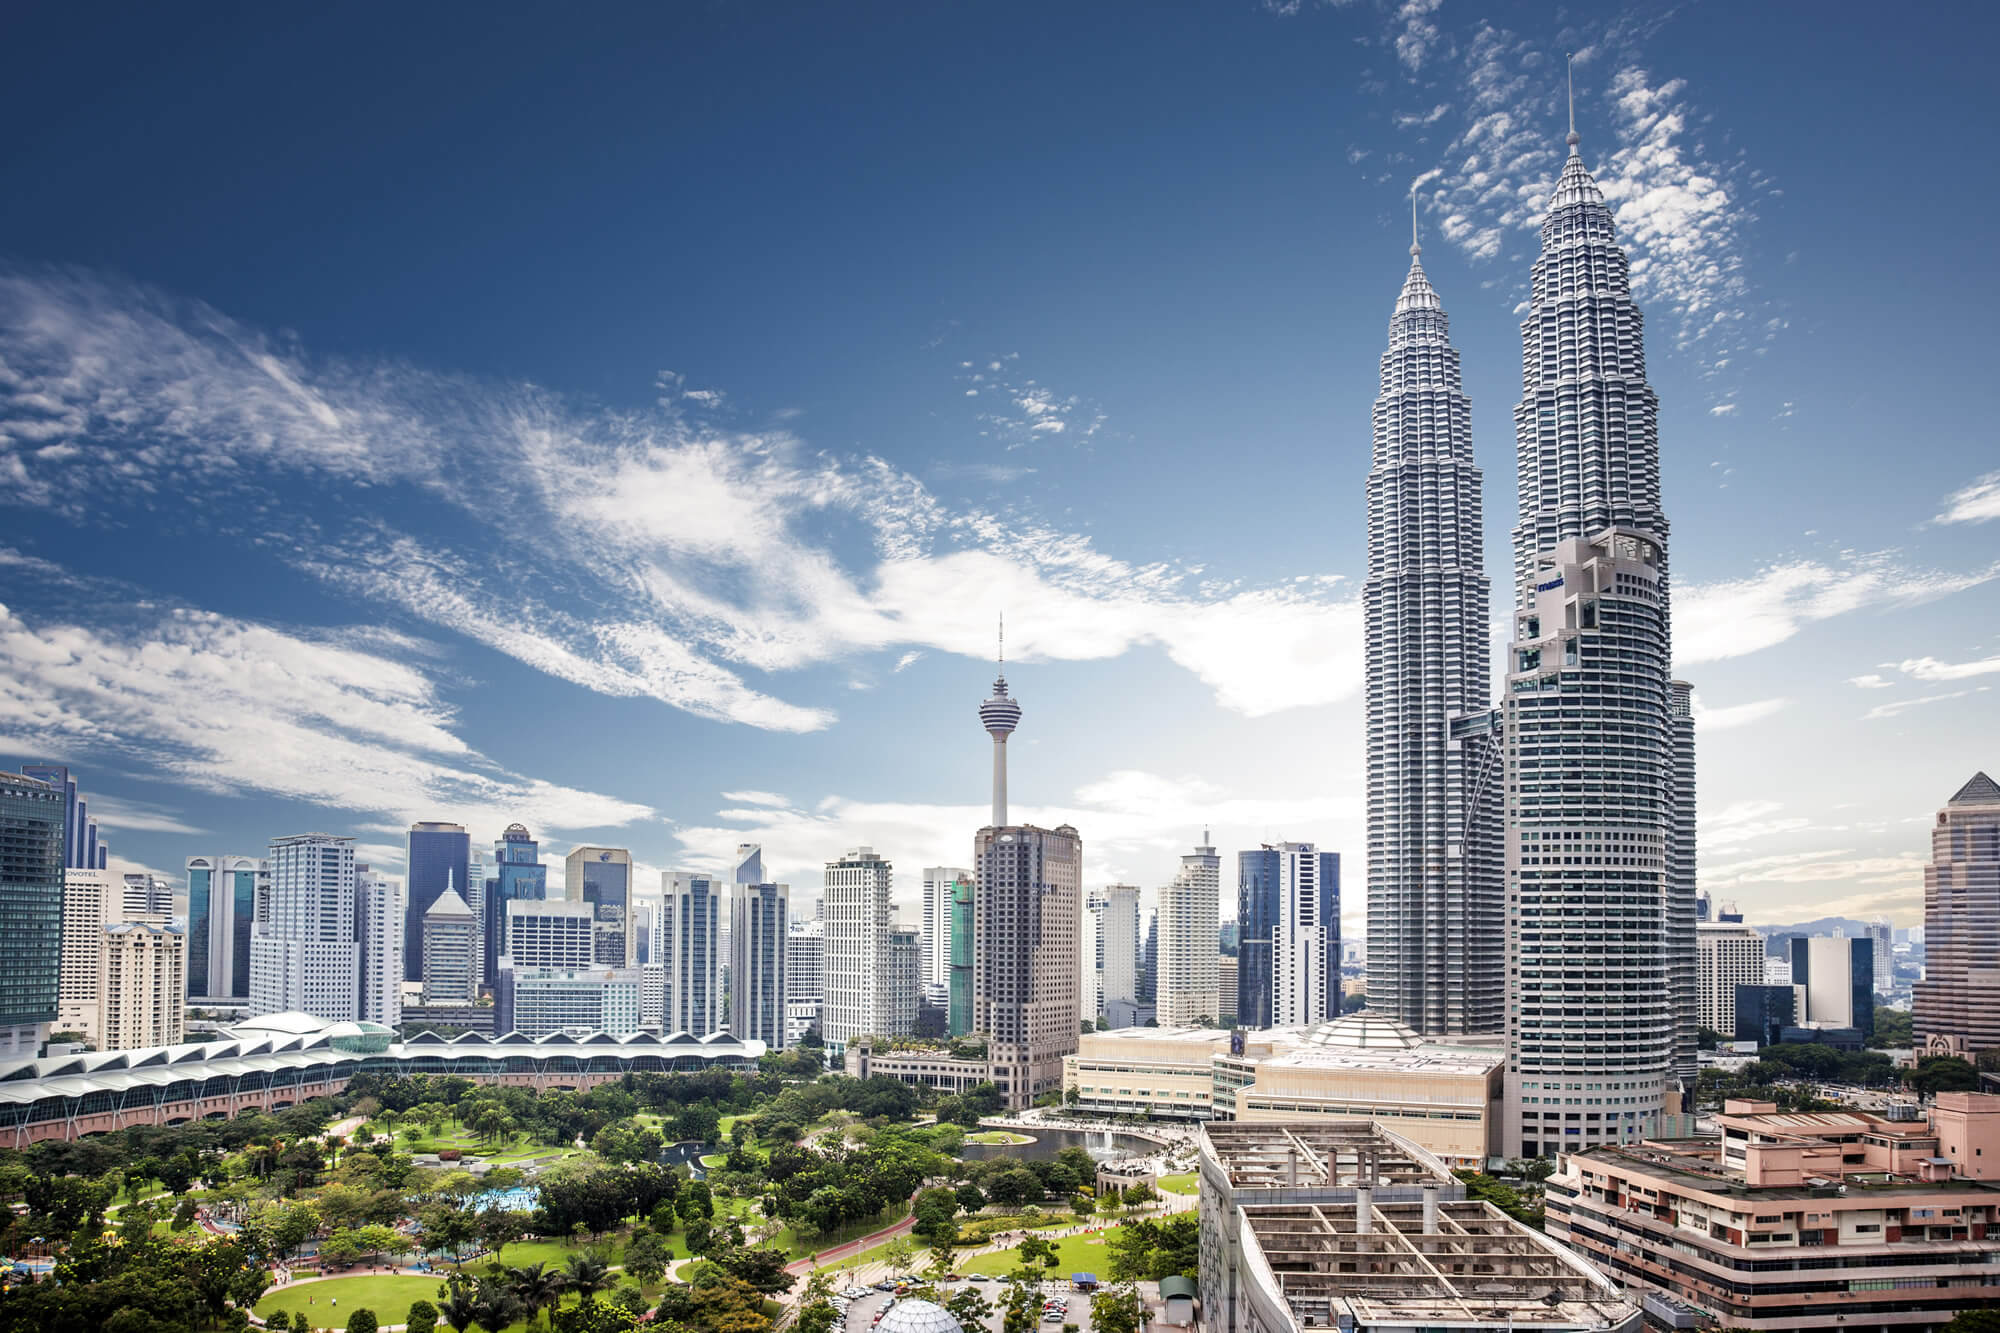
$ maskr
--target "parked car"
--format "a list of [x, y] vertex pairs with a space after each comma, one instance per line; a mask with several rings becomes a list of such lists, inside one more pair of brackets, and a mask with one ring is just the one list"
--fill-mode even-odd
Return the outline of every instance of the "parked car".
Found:
[[974, 1283], [987, 1283], [993, 1280], [989, 1275], [976, 1273], [968, 1276], [967, 1281]]
[[893, 1291], [897, 1284], [895, 1280], [891, 1279], [884, 1279], [872, 1284], [873, 1288], [878, 1291]]
[[870, 1294], [871, 1288], [859, 1285], [855, 1285], [840, 1294], [850, 1300], [864, 1298]]

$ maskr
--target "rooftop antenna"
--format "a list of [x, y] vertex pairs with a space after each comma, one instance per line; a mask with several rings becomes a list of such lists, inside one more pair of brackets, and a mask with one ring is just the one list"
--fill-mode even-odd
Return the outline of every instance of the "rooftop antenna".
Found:
[[1410, 194], [1412, 225], [1412, 243], [1410, 253], [1414, 258], [1420, 255], [1421, 249], [1418, 238], [1418, 228], [1416, 186], [1413, 181]]
[[1574, 81], [1573, 76], [1574, 52], [1566, 55], [1566, 75], [1568, 87], [1569, 130], [1566, 142], [1573, 152], [1581, 141], [1577, 132], [1574, 111]]
[[998, 649], [998, 663], [1004, 667], [1004, 610], [999, 616]]

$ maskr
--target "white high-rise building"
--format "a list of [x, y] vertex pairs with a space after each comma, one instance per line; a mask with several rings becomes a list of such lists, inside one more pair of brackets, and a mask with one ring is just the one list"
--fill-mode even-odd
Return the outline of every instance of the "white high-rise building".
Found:
[[820, 1022], [825, 995], [825, 925], [822, 918], [809, 921], [794, 921], [786, 943], [787, 1019], [787, 1042], [795, 1043]]
[[1760, 985], [1765, 982], [1766, 938], [1754, 928], [1742, 924], [1702, 923], [1697, 928], [1699, 1013], [1699, 1024], [1732, 1040], [1735, 1029], [1735, 989], [1737, 985]]
[[187, 939], [185, 932], [161, 924], [157, 913], [146, 920], [128, 920], [104, 926], [101, 931], [98, 1015], [95, 1025], [98, 1050], [106, 1051], [155, 1048], [179, 1044], [184, 1038], [185, 967]]
[[163, 922], [185, 915], [186, 904], [183, 891], [167, 878], [146, 872], [125, 873], [122, 877], [122, 919], [128, 921], [157, 920]]
[[960, 878], [969, 876], [969, 870], [953, 867], [929, 867], [924, 870], [921, 888], [921, 984], [925, 987], [948, 988], [950, 969], [950, 927], [953, 887]]
[[396, 1028], [401, 1022], [404, 969], [402, 954], [404, 935], [401, 879], [378, 872], [366, 865], [356, 864], [356, 929], [358, 980], [358, 1018]]
[[1373, 455], [1367, 482], [1369, 558], [1363, 593], [1366, 641], [1369, 1005], [1425, 1036], [1499, 1032], [1504, 967], [1497, 749], [1456, 737], [1454, 722], [1485, 710], [1489, 696], [1488, 581], [1483, 572], [1482, 479], [1473, 457], [1470, 408], [1443, 306], [1421, 267], [1413, 202], [1412, 264], [1390, 322], [1373, 414]]
[[737, 883], [731, 887], [730, 916], [729, 1028], [738, 1039], [763, 1040], [772, 1051], [786, 1046], [786, 983], [785, 968], [790, 920], [790, 889], [785, 883]]
[[124, 919], [122, 886], [110, 871], [72, 867], [63, 870], [62, 937], [57, 1014], [52, 1031], [80, 1033], [97, 1046], [100, 1041], [99, 1031], [102, 960], [105, 928]]
[[1674, 1030], [1671, 1069], [1691, 1098], [1697, 1076], [1701, 1003], [1697, 937], [1697, 857], [1695, 725], [1692, 709], [1692, 688], [1687, 682], [1675, 680], [1669, 684], [1672, 801], [1665, 845], [1665, 940], [1668, 956], [1668, 985]]
[[1103, 959], [1102, 928], [1106, 900], [1101, 892], [1091, 891], [1086, 894], [1079, 932], [1079, 959], [1081, 1022], [1089, 1022], [1104, 1012], [1102, 979]]
[[1140, 933], [1140, 890], [1137, 886], [1114, 884], [1104, 890], [1104, 905], [1101, 915], [1100, 951], [1102, 958], [1100, 1012], [1116, 1026], [1124, 1017], [1133, 1013], [1138, 1003], [1140, 956], [1143, 943]]
[[648, 962], [640, 965], [640, 1019], [642, 1028], [655, 1032], [664, 1032], [666, 979], [664, 964]]
[[891, 1020], [887, 987], [888, 935], [893, 922], [893, 865], [869, 847], [858, 847], [826, 865], [824, 877], [826, 1000], [822, 1008], [821, 1037], [828, 1046], [843, 1045], [857, 1036], [888, 1034]]
[[426, 1006], [468, 1004], [475, 1002], [480, 979], [478, 938], [480, 931], [476, 917], [454, 887], [448, 886], [426, 912], [422, 928], [423, 958], [422, 1000]]
[[[1509, 1157], [1571, 1152], [1660, 1134], [1679, 1033], [1675, 950], [1694, 943], [1675, 898], [1693, 882], [1670, 865], [1678, 801], [1692, 798], [1692, 779], [1677, 780], [1666, 547], [1668, 524], [1661, 505], [1657, 398], [1646, 379], [1642, 322], [1609, 205], [1581, 159], [1572, 128], [1569, 155], [1545, 216], [1523, 329], [1524, 393], [1516, 409], [1519, 520], [1514, 530], [1515, 607], [1505, 686], [1506, 812], [1507, 1074], [1501, 1150]], [[1370, 938], [1371, 976], [1381, 946]]]
[[596, 909], [590, 902], [539, 899], [517, 899], [504, 902], [506, 918], [501, 936], [506, 946], [498, 965], [526, 969], [582, 970], [591, 967], [595, 957]]
[[359, 1010], [359, 961], [355, 935], [356, 879], [354, 840], [315, 832], [277, 839], [270, 843], [268, 917], [252, 928], [249, 1012], [252, 1016], [297, 1010], [328, 1021], [355, 1020]]
[[669, 1033], [683, 1032], [704, 1037], [724, 1027], [720, 947], [730, 884], [709, 875], [678, 871], [662, 872], [662, 918], [656, 947], [663, 970], [663, 1030]]
[[1270, 925], [1271, 1025], [1278, 1027], [1307, 1026], [1338, 1016], [1338, 956], [1335, 947], [1338, 928], [1337, 863], [1332, 855], [1320, 853], [1313, 843], [1284, 842], [1265, 846], [1267, 857], [1275, 861], [1275, 903]]
[[1161, 1027], [1176, 1027], [1214, 1021], [1219, 1012], [1217, 952], [1221, 860], [1204, 833], [1204, 844], [1182, 857], [1181, 870], [1160, 893], [1157, 975], [1157, 1017]]

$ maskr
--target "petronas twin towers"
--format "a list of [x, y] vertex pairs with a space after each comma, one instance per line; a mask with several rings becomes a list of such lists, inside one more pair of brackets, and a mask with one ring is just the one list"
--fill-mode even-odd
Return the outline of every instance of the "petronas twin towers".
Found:
[[1523, 336], [1524, 393], [1515, 410], [1520, 514], [1514, 530], [1514, 609], [1501, 704], [1490, 705], [1489, 584], [1483, 572], [1481, 476], [1473, 461], [1469, 408], [1443, 307], [1422, 269], [1419, 246], [1392, 317], [1374, 414], [1366, 585], [1370, 1004], [1426, 1035], [1504, 1039], [1508, 1069], [1503, 1152], [1532, 1156], [1657, 1133], [1694, 1072], [1693, 731], [1686, 686], [1672, 680], [1665, 516], [1661, 506], [1656, 397], [1645, 377], [1642, 324], [1609, 208], [1581, 158], [1573, 125], [1568, 158], [1543, 223]]

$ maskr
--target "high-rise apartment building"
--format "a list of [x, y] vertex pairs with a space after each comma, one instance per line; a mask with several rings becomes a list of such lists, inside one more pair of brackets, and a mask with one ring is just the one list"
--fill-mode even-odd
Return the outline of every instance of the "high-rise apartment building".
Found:
[[[1321, 852], [1311, 843], [1283, 842], [1239, 853], [1239, 907], [1245, 926], [1240, 945], [1236, 1010], [1239, 1025], [1259, 1028], [1315, 1024], [1340, 1014], [1340, 862], [1338, 853]], [[1252, 937], [1268, 930], [1268, 945]]]
[[422, 924], [433, 903], [449, 887], [457, 891], [470, 892], [471, 849], [469, 836], [463, 825], [440, 822], [419, 822], [412, 824], [407, 834], [404, 955], [406, 981], [420, 981], [423, 955]]
[[1144, 942], [1139, 956], [1138, 998], [1141, 1010], [1152, 1010], [1157, 999], [1159, 921], [1157, 909], [1146, 913], [1145, 922]]
[[1672, 759], [1671, 776], [1673, 791], [1666, 839], [1665, 934], [1668, 962], [1668, 980], [1674, 1030], [1671, 1072], [1691, 1094], [1698, 1071], [1700, 1000], [1697, 951], [1697, 859], [1695, 727], [1690, 684], [1676, 679], [1669, 684], [1669, 718]]
[[1887, 917], [1877, 917], [1869, 923], [1867, 933], [1874, 946], [1874, 979], [1878, 994], [1886, 994], [1894, 990], [1894, 969], [1893, 928]]
[[506, 901], [500, 965], [531, 970], [583, 970], [593, 966], [595, 953], [595, 909], [590, 903], [528, 898], [519, 898]]
[[729, 946], [730, 950], [729, 1028], [738, 1039], [763, 1040], [772, 1051], [786, 1046], [786, 983], [785, 968], [790, 921], [790, 886], [777, 883], [738, 883], [731, 886]]
[[132, 1050], [177, 1045], [184, 1039], [186, 933], [161, 923], [156, 915], [152, 920], [124, 920], [101, 928], [98, 953], [100, 961], [95, 1038], [100, 1051]]
[[821, 1020], [822, 1040], [829, 1046], [842, 1045], [863, 1035], [886, 1035], [891, 1021], [886, 984], [888, 937], [893, 920], [893, 865], [869, 847], [858, 847], [826, 865], [824, 874], [826, 997]]
[[76, 778], [64, 764], [29, 763], [21, 766], [21, 775], [54, 788], [62, 799], [61, 836], [63, 847], [63, 869], [108, 869], [108, 843], [100, 835], [97, 823], [88, 813], [88, 802], [82, 797]]
[[1220, 858], [1204, 833], [1203, 844], [1182, 857], [1181, 869], [1159, 895], [1158, 994], [1156, 1005], [1158, 1022], [1164, 1027], [1212, 1024], [1220, 1010], [1216, 967], [1219, 918]]
[[423, 959], [422, 1001], [426, 1006], [470, 1004], [476, 1000], [479, 980], [478, 959], [479, 926], [470, 908], [454, 888], [449, 887], [432, 904], [422, 921]]
[[669, 871], [662, 873], [663, 909], [659, 948], [665, 983], [663, 1030], [669, 1033], [684, 1032], [697, 1037], [719, 1031], [724, 1024], [720, 949], [722, 922], [728, 911], [729, 884], [706, 874]]
[[597, 913], [596, 963], [621, 970], [631, 965], [633, 942], [629, 924], [632, 895], [632, 861], [628, 849], [587, 846], [573, 849], [565, 859], [566, 896], [569, 900], [591, 902]]
[[517, 823], [509, 825], [493, 846], [492, 872], [475, 885], [484, 905], [480, 913], [482, 981], [487, 986], [495, 985], [500, 957], [507, 952], [506, 931], [508, 927], [507, 904], [517, 901], [545, 901], [547, 897], [547, 866], [540, 861], [538, 844], [524, 825]]
[[1079, 933], [1079, 966], [1081, 983], [1080, 1002], [1084, 1022], [1090, 1021], [1103, 1012], [1102, 970], [1103, 962], [1102, 931], [1106, 898], [1097, 891], [1086, 892]]
[[[1610, 207], [1582, 161], [1572, 128], [1569, 154], [1543, 223], [1523, 333], [1524, 393], [1516, 410], [1519, 519], [1514, 530], [1515, 609], [1505, 688], [1508, 1102], [1503, 1129], [1504, 1153], [1532, 1157], [1657, 1134], [1674, 1065], [1679, 1019], [1672, 982], [1683, 932], [1671, 926], [1669, 845], [1678, 824], [1666, 546], [1668, 524], [1661, 506], [1656, 395], [1646, 380], [1642, 324]], [[1370, 939], [1371, 977], [1380, 954]]]
[[1720, 1034], [1733, 1034], [1735, 1025], [1736, 986], [1764, 984], [1766, 941], [1762, 933], [1742, 924], [1702, 923], [1697, 926], [1698, 1024]]
[[968, 873], [954, 884], [950, 939], [950, 968], [947, 1016], [947, 1031], [950, 1036], [961, 1036], [971, 1032], [974, 1016], [976, 947], [975, 942], [975, 884]]
[[[1393, 310], [1372, 417], [1372, 460], [1367, 482], [1369, 559], [1363, 594], [1366, 658], [1369, 1005], [1427, 1036], [1500, 1031], [1504, 975], [1499, 806], [1480, 794], [1497, 780], [1494, 748], [1460, 743], [1453, 735], [1454, 720], [1484, 711], [1489, 697], [1488, 580], [1483, 572], [1482, 477], [1474, 462], [1470, 407], [1446, 314], [1421, 265], [1413, 205], [1412, 264]], [[1263, 950], [1248, 954], [1249, 919], [1244, 917], [1246, 945], [1238, 978], [1248, 1002], [1265, 983]]]
[[259, 921], [252, 934], [249, 1012], [252, 1016], [297, 1010], [331, 1022], [358, 1017], [359, 963], [355, 939], [356, 869], [354, 839], [319, 833], [276, 838], [269, 846], [270, 883], [267, 921]]
[[1917, 1042], [1952, 1046], [1972, 1054], [2000, 1047], [2000, 786], [1984, 772], [1977, 772], [1940, 810], [1931, 829], [1931, 860], [1925, 868], [1924, 978], [1914, 986], [1913, 1027]]
[[135, 872], [122, 875], [121, 890], [123, 920], [157, 918], [163, 922], [184, 915], [185, 902], [176, 902], [179, 892], [172, 880], [148, 872]]
[[401, 1023], [403, 977], [403, 910], [401, 881], [364, 864], [356, 864], [355, 936], [357, 947], [358, 1000], [357, 1018], [394, 1028]]
[[1218, 953], [1218, 1001], [1221, 1011], [1216, 1017], [1218, 1026], [1227, 1027], [1237, 1026], [1236, 1010], [1238, 990], [1238, 956]]
[[950, 915], [954, 887], [960, 878], [969, 878], [968, 870], [954, 867], [929, 867], [924, 870], [921, 889], [921, 981], [924, 987], [948, 986], [950, 978]]
[[1141, 942], [1140, 931], [1140, 890], [1137, 886], [1114, 884], [1103, 890], [1104, 906], [1101, 913], [1100, 950], [1102, 955], [1100, 1012], [1114, 1028], [1133, 1021], [1138, 1003]]
[[188, 917], [187, 985], [191, 1003], [205, 998], [242, 999], [249, 995], [251, 934], [256, 921], [260, 889], [268, 897], [269, 867], [264, 858], [234, 855], [201, 855], [186, 858]]
[[65, 860], [65, 789], [14, 773], [0, 773], [0, 1057], [34, 1057], [57, 1015], [63, 942], [62, 926]]
[[788, 1044], [796, 1044], [808, 1031], [818, 1027], [825, 996], [825, 931], [823, 919], [793, 921], [786, 942], [786, 999]]
[[78, 868], [63, 869], [62, 947], [55, 1031], [79, 1033], [95, 1044], [99, 1041], [102, 958], [105, 928], [126, 919], [122, 906], [122, 889], [110, 871]]
[[884, 1035], [898, 1036], [910, 1034], [915, 1031], [921, 992], [921, 929], [915, 925], [898, 924], [891, 927], [888, 938], [886, 977], [888, 1016], [888, 1030]]

